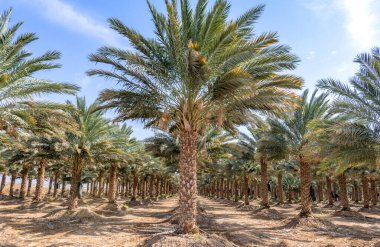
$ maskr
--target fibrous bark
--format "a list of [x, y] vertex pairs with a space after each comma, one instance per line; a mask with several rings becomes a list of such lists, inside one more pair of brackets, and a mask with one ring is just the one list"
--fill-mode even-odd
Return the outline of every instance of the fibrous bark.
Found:
[[110, 203], [115, 203], [116, 201], [116, 184], [117, 172], [117, 168], [116, 164], [112, 164], [110, 168], [109, 180], [109, 184], [108, 201]]
[[268, 167], [267, 163], [264, 158], [262, 158], [260, 159], [261, 171], [261, 206], [267, 208], [271, 207], [269, 206], [268, 189]]
[[332, 182], [330, 177], [328, 176], [326, 176], [326, 187], [327, 191], [328, 203], [329, 206], [332, 206], [334, 202], [334, 200], [332, 192]]
[[311, 200], [310, 196], [311, 176], [311, 170], [310, 165], [309, 163], [304, 161], [301, 155], [300, 157], [300, 170], [301, 190], [301, 208], [300, 217], [307, 217], [311, 216]]
[[283, 200], [283, 192], [282, 177], [282, 173], [281, 170], [278, 174], [277, 178], [278, 182], [278, 201], [281, 205], [284, 201]]
[[78, 190], [80, 186], [82, 169], [82, 159], [79, 157], [75, 157], [73, 163], [71, 175], [72, 175], [71, 181], [70, 194], [69, 201], [68, 210], [74, 210], [77, 206], [78, 202], [77, 197], [78, 199]]
[[28, 174], [29, 168], [27, 164], [23, 164], [23, 168], [21, 172], [21, 176], [22, 182], [21, 180], [20, 197], [21, 199], [25, 199], [25, 198], [27, 194], [27, 186]]
[[42, 201], [44, 194], [43, 189], [44, 191], [44, 184], [45, 172], [46, 162], [45, 160], [41, 160], [39, 163], [37, 178], [36, 188], [34, 200], [35, 202], [39, 202]]
[[377, 200], [378, 202], [377, 195], [376, 180], [375, 178], [371, 178], [370, 181], [370, 185], [371, 185], [370, 189], [371, 195], [371, 200], [373, 206], [377, 205]]
[[362, 178], [363, 195], [363, 207], [365, 208], [369, 208], [369, 199], [370, 201], [369, 194], [369, 190], [368, 181], [367, 177], [363, 174], [362, 173], [362, 177], [361, 180]]
[[347, 186], [345, 173], [340, 173], [342, 174], [339, 174], [338, 178], [340, 190], [340, 196], [339, 196], [341, 203], [342, 210], [347, 211], [349, 211], [350, 210], [347, 191]]
[[187, 234], [188, 233], [194, 233], [199, 231], [196, 225], [196, 221], [197, 209], [196, 205], [197, 197], [197, 163], [198, 155], [197, 151], [198, 139], [198, 134], [196, 131], [192, 131], [182, 130], [180, 136], [180, 152], [179, 159], [180, 175], [179, 198], [179, 203], [180, 217], [179, 222], [180, 232]]

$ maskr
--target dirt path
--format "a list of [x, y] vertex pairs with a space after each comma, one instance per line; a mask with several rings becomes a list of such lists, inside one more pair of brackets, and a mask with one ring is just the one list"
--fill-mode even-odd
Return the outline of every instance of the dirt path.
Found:
[[[84, 222], [68, 222], [48, 218], [65, 212], [65, 199], [50, 201], [36, 207], [31, 207], [30, 200], [23, 203], [17, 199], [9, 200], [0, 200], [0, 246], [137, 246], [142, 244], [144, 240], [153, 234], [174, 230], [177, 225], [163, 222], [173, 215], [174, 209], [177, 205], [178, 198], [170, 198], [153, 202], [147, 205], [129, 207], [126, 211], [116, 211], [116, 213], [110, 209], [106, 199], [85, 199], [80, 206], [85, 212], [93, 213], [96, 217]], [[208, 233], [215, 233], [224, 237], [240, 246], [343, 246], [369, 247], [380, 241], [380, 207], [364, 211], [360, 210], [360, 206], [353, 205], [352, 210], [347, 217], [337, 214], [335, 209], [315, 205], [314, 209], [316, 218], [331, 220], [337, 227], [337, 231], [331, 231], [323, 228], [291, 228], [286, 225], [289, 220], [297, 215], [299, 205], [292, 205], [274, 206], [269, 210], [257, 211], [258, 206], [257, 201], [252, 202], [253, 209], [244, 209], [237, 207], [238, 204], [221, 200], [217, 201], [199, 197], [200, 205], [207, 220], [202, 230]], [[125, 200], [121, 200], [117, 204], [122, 204]]]
[[[164, 230], [172, 230], [173, 226], [164, 224], [156, 225], [144, 225], [150, 223], [161, 222], [171, 215], [170, 211], [177, 205], [177, 198], [170, 198], [154, 202], [147, 206], [138, 206], [128, 209], [124, 216], [103, 217], [101, 221], [70, 224], [46, 220], [44, 217], [48, 214], [61, 210], [66, 210], [60, 201], [52, 202], [47, 204], [41, 208], [29, 208], [28, 203], [20, 206], [20, 201], [16, 200], [6, 201], [0, 201], [0, 246], [36, 246], [40, 247], [45, 246], [137, 246], [153, 233]], [[100, 208], [105, 205], [105, 200], [88, 200], [86, 208], [90, 209], [95, 212]]]
[[[210, 200], [206, 198], [200, 198], [201, 205], [215, 222], [211, 230], [224, 236], [239, 246], [337, 246], [341, 247], [348, 246], [363, 246], [367, 247], [372, 246], [380, 240], [380, 218], [372, 217], [362, 220], [336, 216], [332, 217], [329, 210], [319, 210], [320, 212], [315, 214], [318, 218], [328, 219], [338, 226], [338, 230], [334, 232], [322, 229], [294, 228], [290, 228], [285, 226], [288, 219], [296, 216], [298, 212], [297, 205], [291, 205], [280, 207], [272, 207], [271, 213], [250, 210], [246, 211], [236, 208], [236, 205], [227, 202]], [[279, 216], [283, 216], [283, 219], [275, 219]]]

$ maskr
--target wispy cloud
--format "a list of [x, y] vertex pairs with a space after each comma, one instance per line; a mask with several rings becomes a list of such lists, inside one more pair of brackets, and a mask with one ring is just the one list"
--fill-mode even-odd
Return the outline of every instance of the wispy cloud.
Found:
[[115, 45], [119, 44], [117, 34], [110, 29], [103, 23], [93, 19], [92, 17], [78, 10], [73, 6], [67, 3], [62, 0], [37, 0], [33, 1], [27, 1], [27, 3], [33, 5], [36, 9], [40, 10], [41, 14], [50, 20], [68, 29], [97, 39], [110, 45]]
[[375, 15], [378, 14], [374, 11], [374, 0], [337, 0], [342, 3], [339, 6], [344, 10], [346, 17], [346, 28], [352, 39], [355, 45], [362, 49], [366, 49], [370, 48], [375, 45], [375, 41], [376, 37], [379, 33], [379, 28], [377, 24], [379, 16]]
[[374, 0], [323, 0], [311, 0], [303, 3], [306, 7], [313, 11], [317, 16], [324, 19], [337, 18], [336, 12], [339, 11], [343, 14], [343, 22], [347, 33], [351, 40], [353, 45], [359, 50], [365, 50], [375, 46], [375, 41], [380, 39], [380, 29], [379, 25], [380, 19], [380, 14], [375, 10], [379, 8], [379, 2]]

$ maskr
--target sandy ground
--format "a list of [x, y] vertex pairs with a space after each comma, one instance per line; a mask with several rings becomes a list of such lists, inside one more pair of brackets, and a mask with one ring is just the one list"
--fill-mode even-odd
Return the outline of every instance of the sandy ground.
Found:
[[[95, 212], [96, 217], [80, 222], [59, 218], [65, 211], [64, 200], [48, 201], [39, 205], [33, 205], [29, 200], [22, 202], [16, 199], [6, 199], [0, 200], [0, 246], [138, 246], [142, 246], [146, 238], [156, 233], [174, 230], [176, 226], [164, 221], [173, 214], [173, 210], [177, 205], [177, 198], [169, 198], [153, 202], [145, 206], [141, 205], [130, 207], [125, 211], [121, 210], [113, 211], [108, 208], [105, 199], [84, 199], [80, 206], [83, 212], [84, 209]], [[319, 227], [292, 227], [288, 224], [290, 218], [295, 217], [298, 212], [297, 205], [274, 206], [271, 210], [258, 210], [257, 202], [253, 202], [251, 208], [238, 207], [242, 204], [229, 202], [222, 200], [212, 200], [200, 197], [200, 205], [212, 220], [212, 224], [200, 230], [209, 233], [214, 233], [222, 236], [239, 246], [364, 246], [369, 247], [380, 241], [380, 207], [362, 212], [359, 206], [353, 206], [353, 212], [343, 216], [334, 209], [321, 207], [317, 204], [314, 208], [316, 219], [329, 220], [337, 226], [333, 228], [323, 226]], [[118, 201], [119, 209], [124, 201]]]
[[201, 198], [200, 201], [206, 211], [214, 218], [216, 223], [211, 230], [219, 232], [231, 241], [240, 246], [348, 246], [371, 246], [380, 241], [380, 208], [373, 209], [366, 212], [356, 212], [361, 208], [358, 206], [353, 206], [352, 211], [348, 216], [342, 216], [331, 208], [325, 208], [321, 205], [314, 205], [314, 217], [323, 220], [327, 219], [337, 226], [333, 229], [324, 226], [316, 227], [288, 227], [289, 218], [294, 218], [299, 212], [297, 205], [272, 206], [270, 210], [258, 210], [257, 202], [252, 203], [253, 209], [236, 208], [238, 204], [220, 200], [212, 200]]

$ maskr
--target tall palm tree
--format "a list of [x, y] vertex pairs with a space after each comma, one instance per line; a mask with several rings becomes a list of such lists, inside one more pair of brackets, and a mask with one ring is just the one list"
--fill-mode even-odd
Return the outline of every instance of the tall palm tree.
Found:
[[229, 21], [228, 16], [231, 5], [227, 0], [217, 0], [207, 12], [207, 0], [198, 0], [194, 10], [188, 0], [182, 0], [178, 7], [177, 0], [165, 1], [167, 13], [161, 13], [148, 1], [155, 29], [155, 38], [148, 38], [114, 18], [109, 19], [110, 26], [129, 41], [134, 50], [125, 50], [113, 47], [103, 47], [89, 57], [91, 61], [105, 65], [105, 69], [95, 69], [88, 71], [88, 75], [96, 75], [119, 82], [123, 88], [104, 90], [99, 97], [102, 104], [101, 108], [114, 108], [118, 115], [115, 120], [139, 119], [143, 121], [147, 127], [156, 126], [163, 128], [169, 124], [177, 128], [180, 142], [179, 164], [180, 168], [179, 205], [181, 218], [179, 232], [188, 233], [197, 231], [196, 223], [197, 169], [197, 146], [199, 135], [211, 125], [219, 126], [225, 129], [235, 131], [235, 126], [246, 123], [258, 113], [267, 112], [282, 112], [292, 107], [294, 95], [288, 89], [299, 89], [302, 83], [300, 78], [282, 73], [286, 70], [294, 69], [299, 59], [290, 52], [290, 48], [279, 44], [277, 33], [267, 33], [255, 35], [253, 26], [265, 8], [261, 5], [250, 9], [235, 20]]
[[34, 123], [34, 118], [29, 113], [39, 107], [39, 104], [30, 104], [31, 97], [35, 95], [40, 95], [53, 93], [73, 94], [80, 88], [74, 85], [66, 83], [57, 83], [47, 80], [34, 77], [33, 75], [38, 72], [58, 68], [61, 66], [54, 62], [60, 58], [60, 53], [56, 51], [49, 51], [40, 56], [32, 57], [34, 54], [24, 49], [27, 45], [38, 39], [34, 33], [28, 33], [16, 36], [18, 31], [22, 25], [22, 21], [10, 26], [10, 21], [12, 10], [11, 8], [0, 15], [0, 112], [1, 116], [0, 123], [1, 128], [11, 134], [18, 127], [26, 127]]
[[289, 153], [291, 158], [299, 162], [300, 169], [301, 191], [301, 208], [300, 217], [309, 217], [311, 214], [310, 188], [311, 184], [311, 163], [305, 159], [305, 146], [308, 142], [308, 134], [310, 131], [309, 125], [318, 119], [325, 119], [329, 117], [328, 108], [328, 100], [326, 100], [327, 94], [323, 94], [317, 95], [317, 90], [314, 91], [309, 98], [309, 90], [304, 90], [298, 103], [299, 105], [294, 112], [284, 119], [274, 119], [270, 121], [271, 129], [271, 133], [276, 134], [283, 135], [289, 148]]

